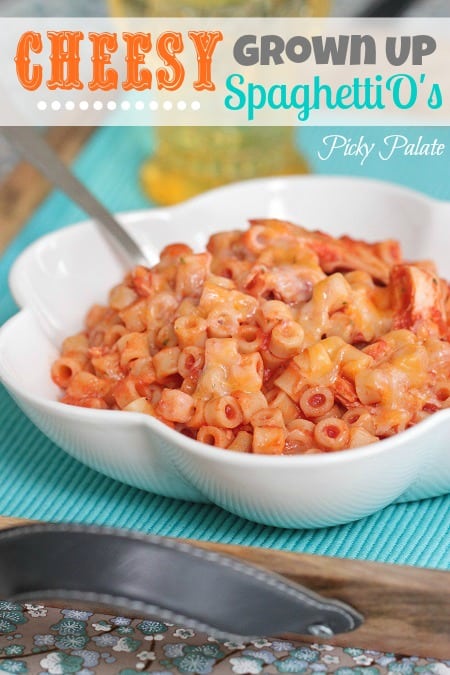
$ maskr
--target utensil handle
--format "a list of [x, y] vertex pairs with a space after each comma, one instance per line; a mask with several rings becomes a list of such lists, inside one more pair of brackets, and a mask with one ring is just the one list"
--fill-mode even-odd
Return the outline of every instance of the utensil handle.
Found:
[[148, 264], [143, 253], [134, 240], [110, 213], [74, 175], [66, 166], [45, 140], [34, 128], [23, 126], [19, 127], [9, 126], [2, 128], [2, 133], [7, 140], [53, 184], [59, 188], [75, 202], [89, 215], [97, 221], [110, 243], [119, 255], [126, 258], [126, 262], [131, 265]]
[[20, 600], [33, 599], [74, 600], [104, 605], [165, 619], [207, 631], [221, 638], [238, 639], [291, 632], [327, 637], [353, 630], [361, 624], [362, 618], [354, 609], [336, 600], [327, 600], [303, 587], [271, 573], [229, 557], [166, 538], [103, 528], [72, 525], [37, 524], [4, 530], [0, 534], [0, 597]]
[[[448, 638], [448, 626], [450, 622], [449, 583], [449, 571], [339, 558], [276, 550], [199, 541], [177, 540], [184, 543], [190, 543], [205, 550], [230, 556], [245, 563], [249, 563], [309, 588], [325, 597], [337, 597], [341, 600], [357, 607], [364, 616], [364, 621], [357, 631], [324, 638], [327, 644], [345, 647], [358, 647], [385, 652], [391, 652], [445, 660], [450, 658], [450, 646]], [[0, 516], [0, 530], [15, 527], [26, 527], [33, 522], [23, 519]], [[320, 638], [302, 636], [302, 641], [321, 641]], [[289, 634], [286, 639], [298, 639], [299, 635]], [[139, 617], [139, 613], [129, 612], [130, 616]]]

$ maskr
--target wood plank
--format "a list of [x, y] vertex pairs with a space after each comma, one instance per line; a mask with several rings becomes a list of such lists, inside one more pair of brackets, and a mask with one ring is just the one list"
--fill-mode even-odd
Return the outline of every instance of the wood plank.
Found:
[[[450, 659], [450, 624], [449, 573], [444, 571], [304, 554], [249, 547], [236, 546], [191, 540], [189, 543], [237, 558], [293, 580], [327, 597], [338, 599], [355, 607], [365, 618], [363, 625], [354, 632], [338, 636], [333, 639], [327, 638], [325, 642], [343, 647], [348, 646], [442, 659]], [[0, 529], [28, 524], [32, 521], [0, 516]], [[310, 642], [318, 642], [317, 638], [294, 635], [284, 637]]]
[[[426, 657], [450, 659], [450, 573], [443, 571], [396, 565], [245, 547], [206, 543], [195, 541], [196, 545], [237, 557], [293, 580], [327, 597], [338, 599], [351, 605], [365, 617], [363, 625], [354, 632], [324, 640], [329, 644], [348, 646]], [[317, 638], [311, 639], [302, 637], [303, 641], [317, 642]]]
[[[33, 212], [50, 191], [52, 187], [48, 182], [36, 169], [23, 160], [13, 170], [0, 184], [0, 252], [10, 242]], [[74, 158], [93, 131], [95, 127], [53, 127], [47, 133], [47, 140], [65, 162], [70, 163]]]

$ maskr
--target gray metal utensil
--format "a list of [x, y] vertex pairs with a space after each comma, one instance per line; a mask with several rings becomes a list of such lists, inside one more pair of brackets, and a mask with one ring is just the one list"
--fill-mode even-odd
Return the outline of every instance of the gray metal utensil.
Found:
[[24, 158], [36, 167], [49, 181], [60, 189], [76, 203], [100, 225], [108, 241], [119, 255], [131, 266], [142, 264], [148, 264], [146, 257], [141, 249], [134, 240], [113, 216], [74, 175], [61, 160], [42, 136], [32, 127], [16, 126], [2, 127], [2, 132], [5, 138], [22, 154]]

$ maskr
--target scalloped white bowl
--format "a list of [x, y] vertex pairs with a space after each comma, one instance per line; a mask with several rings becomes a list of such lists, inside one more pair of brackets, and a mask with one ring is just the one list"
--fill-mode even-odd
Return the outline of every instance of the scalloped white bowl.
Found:
[[[394, 501], [416, 500], [450, 492], [450, 410], [442, 411], [397, 436], [363, 448], [321, 455], [299, 456], [268, 456], [248, 455], [209, 447], [170, 430], [157, 420], [141, 414], [78, 408], [58, 403], [59, 391], [49, 378], [50, 367], [62, 338], [79, 330], [90, 304], [106, 301], [108, 290], [121, 279], [125, 270], [91, 221], [60, 230], [38, 240], [20, 255], [11, 272], [10, 283], [14, 298], [23, 309], [0, 329], [0, 378], [21, 408], [40, 429], [67, 452], [93, 468], [125, 483], [165, 496], [195, 501], [210, 501], [251, 520], [282, 527], [319, 527], [347, 522], [372, 513]], [[282, 217], [336, 235], [345, 233], [369, 240], [398, 237], [407, 258], [435, 259], [442, 275], [450, 279], [450, 203], [436, 201], [414, 192], [385, 183], [362, 179], [308, 176], [256, 180], [234, 184], [202, 195], [176, 207], [123, 214], [119, 218], [156, 263], [159, 249], [173, 241], [187, 241], [197, 249], [203, 248], [210, 234], [220, 230], [242, 228], [250, 217]]]

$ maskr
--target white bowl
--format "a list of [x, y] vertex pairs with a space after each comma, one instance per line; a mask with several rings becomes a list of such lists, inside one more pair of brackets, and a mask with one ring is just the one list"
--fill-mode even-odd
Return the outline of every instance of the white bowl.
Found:
[[[57, 231], [35, 242], [17, 259], [9, 279], [15, 299], [23, 309], [0, 330], [0, 376], [13, 398], [36, 425], [63, 449], [91, 467], [121, 481], [161, 495], [194, 501], [211, 501], [239, 515], [266, 524], [285, 527], [318, 527], [346, 522], [366, 516], [396, 500], [415, 500], [442, 494], [450, 491], [450, 410], [441, 411], [407, 431], [367, 447], [320, 455], [298, 456], [267, 456], [242, 454], [206, 446], [169, 429], [155, 419], [136, 413], [86, 409], [57, 403], [59, 392], [49, 377], [50, 367], [62, 338], [79, 330], [89, 305], [106, 300], [108, 290], [123, 277], [124, 269], [91, 221]], [[394, 237], [401, 240], [406, 258], [436, 260], [442, 275], [450, 279], [450, 204], [433, 200], [403, 188], [364, 179], [310, 176], [255, 180], [220, 188], [173, 208], [142, 211], [121, 215], [120, 220], [156, 261], [158, 252], [167, 242], [186, 241], [198, 249], [203, 248], [210, 234], [220, 230], [244, 227], [249, 217], [282, 217], [336, 235], [344, 233], [369, 240]]]

